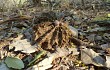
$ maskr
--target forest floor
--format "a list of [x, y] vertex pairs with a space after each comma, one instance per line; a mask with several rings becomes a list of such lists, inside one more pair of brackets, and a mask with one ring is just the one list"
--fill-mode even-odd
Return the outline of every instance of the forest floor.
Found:
[[2, 11], [3, 12], [0, 12], [0, 59], [0, 70], [109, 70], [110, 66], [110, 38], [110, 13], [108, 10], [100, 9], [89, 9], [85, 10], [77, 9], [64, 8], [52, 10], [42, 8], [42, 7], [38, 8], [34, 7], [35, 8], [26, 8], [14, 10], [6, 12]]

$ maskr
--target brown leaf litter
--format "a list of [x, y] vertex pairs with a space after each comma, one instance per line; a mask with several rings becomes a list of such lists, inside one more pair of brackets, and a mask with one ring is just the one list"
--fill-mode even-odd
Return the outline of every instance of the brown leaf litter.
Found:
[[68, 24], [60, 21], [55, 20], [57, 21], [53, 22], [43, 22], [39, 24], [37, 24], [37, 25], [33, 27], [35, 35], [35, 40], [34, 38], [36, 44], [37, 43], [40, 47], [41, 45], [41, 49], [42, 48], [49, 51], [55, 51], [55, 48], [58, 47], [66, 47], [71, 46], [71, 40], [73, 35], [71, 31], [68, 27]]

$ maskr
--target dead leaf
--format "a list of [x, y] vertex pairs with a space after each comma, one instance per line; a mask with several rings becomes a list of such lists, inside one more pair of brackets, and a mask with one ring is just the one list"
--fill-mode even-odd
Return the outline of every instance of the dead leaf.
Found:
[[77, 48], [68, 48], [69, 50], [69, 52], [73, 52], [72, 55], [78, 55], [79, 53]]
[[75, 28], [71, 26], [69, 26], [69, 27], [71, 31], [75, 37], [78, 37], [78, 30]]
[[20, 36], [19, 36], [13, 40], [11, 44], [9, 45], [9, 49], [13, 49], [11, 48], [15, 47], [15, 50], [13, 51], [20, 51], [24, 53], [32, 53], [36, 51], [37, 50], [36, 47], [38, 46], [34, 45], [31, 45], [30, 42], [26, 41], [28, 40], [26, 39], [21, 40], [22, 36], [21, 34]]
[[110, 44], [108, 43], [106, 44], [102, 44], [100, 47], [105, 50], [99, 50], [100, 53], [105, 53], [106, 52], [108, 56], [110, 53], [110, 45], [109, 47]]
[[89, 49], [85, 48], [81, 50], [81, 60], [86, 64], [92, 64], [98, 66], [104, 66], [105, 62], [105, 59], [103, 58], [97, 53], [91, 49]]
[[109, 44], [107, 43], [108, 44], [103, 44], [99, 47], [102, 47], [104, 49], [110, 48]]
[[53, 55], [54, 56], [50, 56], [46, 58], [40, 62], [38, 64], [31, 67], [26, 70], [45, 70], [52, 67], [52, 65], [53, 67], [52, 62], [55, 56]]
[[40, 46], [45, 50], [49, 50], [49, 53], [51, 51], [55, 51], [56, 47], [68, 47], [72, 45], [70, 43], [72, 42], [70, 41], [73, 37], [74, 36], [78, 36], [78, 31], [74, 28], [73, 27], [68, 25], [69, 24], [61, 21], [56, 20], [55, 22], [46, 22], [40, 23], [34, 26], [33, 28], [35, 36], [35, 39], [34, 39], [36, 43]]
[[91, 42], [95, 41], [95, 35], [97, 34], [92, 34], [87, 37], [89, 41], [93, 41]]
[[109, 68], [110, 68], [110, 56], [106, 56], [106, 61], [105, 66]]
[[[36, 65], [35, 65], [31, 67], [26, 70], [45, 70], [52, 67], [53, 66], [52, 63], [54, 59], [59, 58], [59, 57], [66, 57], [69, 54], [69, 50], [63, 47], [62, 48], [57, 48], [55, 53], [49, 53], [47, 54], [48, 57], [43, 60]], [[75, 49], [71, 49], [71, 51], [74, 51], [75, 50], [76, 51]], [[74, 52], [73, 52], [74, 53]], [[76, 53], [76, 52], [75, 53]], [[76, 54], [75, 55], [76, 55]]]
[[26, 30], [25, 30], [23, 34], [24, 34], [25, 38], [28, 39], [32, 44], [33, 42], [33, 33], [34, 35], [33, 30], [34, 29], [30, 28]]
[[99, 40], [97, 41], [102, 40], [102, 36], [96, 36], [96, 40]]
[[38, 64], [31, 67], [26, 70], [45, 70], [53, 66], [51, 63], [52, 63], [53, 59], [53, 57], [49, 57], [47, 58], [46, 58], [40, 62]]

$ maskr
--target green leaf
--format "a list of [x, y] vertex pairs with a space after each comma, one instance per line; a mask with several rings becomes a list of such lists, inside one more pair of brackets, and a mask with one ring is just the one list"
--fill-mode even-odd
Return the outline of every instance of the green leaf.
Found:
[[6, 57], [5, 62], [6, 63], [8, 67], [18, 69], [20, 69], [24, 68], [24, 63], [22, 62], [23, 61], [17, 58], [11, 57]]
[[39, 54], [36, 54], [35, 57], [28, 65], [29, 66], [32, 64], [43, 55], [47, 54], [46, 53], [46, 51], [40, 51]]

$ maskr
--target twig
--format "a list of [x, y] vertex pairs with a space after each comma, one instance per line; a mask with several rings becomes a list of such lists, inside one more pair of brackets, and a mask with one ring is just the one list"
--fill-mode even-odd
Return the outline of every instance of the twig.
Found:
[[15, 17], [2, 21], [0, 21], [0, 25], [3, 24], [7, 23], [8, 22], [16, 21], [27, 20], [32, 19], [32, 16], [26, 16], [22, 15], [24, 16], [19, 16]]

